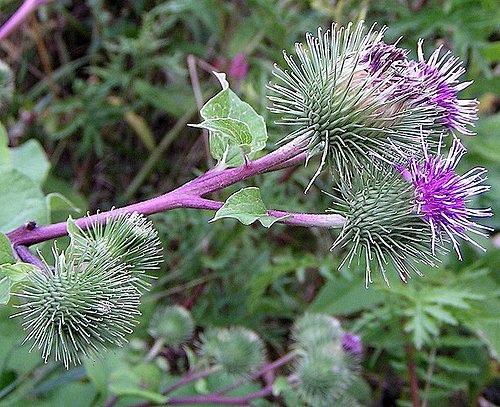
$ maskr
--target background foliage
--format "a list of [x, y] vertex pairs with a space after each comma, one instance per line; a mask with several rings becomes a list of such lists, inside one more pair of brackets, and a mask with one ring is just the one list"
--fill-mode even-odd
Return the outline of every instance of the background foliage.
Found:
[[[474, 82], [465, 92], [481, 101], [477, 135], [464, 140], [470, 152], [462, 161], [462, 170], [478, 165], [488, 168], [492, 191], [481, 197], [481, 204], [500, 214], [499, 18], [500, 12], [495, 0], [365, 1], [343, 0], [194, 0], [82, 1], [57, 0], [42, 9], [19, 31], [0, 44], [2, 57], [16, 75], [13, 96], [1, 95], [3, 127], [0, 131], [0, 232], [6, 232], [32, 218], [41, 224], [136, 201], [162, 193], [192, 178], [210, 164], [199, 129], [185, 126], [199, 121], [194, 89], [206, 100], [221, 88], [208, 63], [227, 73], [233, 90], [265, 117], [270, 136], [269, 150], [287, 131], [275, 125], [265, 96], [273, 62], [282, 62], [281, 49], [291, 50], [307, 31], [362, 18], [388, 25], [387, 40], [402, 38], [402, 45], [415, 51], [417, 38], [424, 37], [429, 48], [442, 43], [463, 59]], [[238, 325], [254, 330], [264, 340], [268, 357], [275, 358], [287, 351], [289, 330], [294, 320], [306, 311], [323, 312], [340, 318], [345, 327], [361, 336], [366, 349], [359, 392], [367, 405], [409, 405], [405, 349], [417, 349], [414, 357], [423, 400], [430, 406], [465, 406], [488, 402], [499, 406], [500, 300], [500, 235], [492, 234], [486, 255], [468, 247], [462, 263], [450, 256], [440, 269], [427, 270], [424, 278], [413, 278], [407, 286], [394, 280], [390, 289], [378, 283], [365, 291], [362, 270], [338, 270], [338, 252], [328, 252], [336, 233], [318, 229], [291, 228], [276, 224], [269, 230], [257, 225], [246, 227], [231, 218], [208, 224], [214, 214], [182, 209], [153, 217], [164, 246], [165, 262], [152, 291], [145, 297], [140, 325], [126, 348], [109, 352], [101, 360], [67, 371], [54, 364], [42, 365], [39, 355], [19, 346], [23, 336], [18, 321], [9, 319], [12, 309], [0, 307], [0, 405], [64, 406], [68, 399], [76, 406], [101, 405], [112, 393], [125, 395], [118, 405], [129, 405], [145, 396], [141, 393], [130, 394], [125, 390], [143, 385], [155, 394], [185, 370], [186, 352], [176, 348], [154, 363], [139, 363], [154, 342], [146, 328], [156, 308], [166, 304], [180, 304], [191, 310], [197, 330]], [[305, 169], [273, 173], [250, 181], [247, 186], [260, 185], [263, 201], [271, 207], [319, 213], [329, 207], [328, 184], [320, 178], [317, 187], [304, 196], [303, 192], [315, 165]], [[196, 393], [224, 386], [222, 376], [205, 382], [181, 391]], [[20, 5], [20, 1], [0, 1], [3, 21]], [[248, 73], [230, 66], [243, 55], [249, 66]], [[194, 87], [188, 68], [188, 59], [198, 62]], [[497, 231], [500, 227], [498, 215], [488, 221]], [[225, 199], [237, 189], [230, 188], [218, 198]]]

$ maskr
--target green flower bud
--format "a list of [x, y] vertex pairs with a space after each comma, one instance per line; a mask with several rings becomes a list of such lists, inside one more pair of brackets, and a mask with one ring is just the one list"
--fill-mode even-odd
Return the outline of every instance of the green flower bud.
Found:
[[160, 338], [164, 340], [166, 344], [171, 346], [176, 347], [188, 341], [193, 336], [194, 330], [194, 324], [190, 312], [181, 306], [165, 306], [158, 309], [151, 320], [149, 329], [148, 331], [153, 338]]
[[124, 265], [110, 256], [107, 252], [96, 250], [93, 258], [89, 259], [67, 257], [54, 249], [55, 265], [53, 271], [47, 264], [44, 271], [32, 270], [27, 275], [27, 282], [20, 293], [15, 294], [23, 299], [24, 303], [18, 306], [22, 310], [14, 316], [21, 316], [24, 321], [22, 325], [27, 332], [27, 336], [23, 343], [32, 342], [31, 350], [39, 349], [45, 362], [52, 358], [62, 362], [67, 369], [70, 364], [79, 364], [81, 355], [91, 356], [111, 345], [121, 345], [126, 342], [125, 335], [130, 334], [137, 322], [134, 318], [139, 314], [140, 294], [131, 282], [134, 278]]
[[226, 373], [240, 376], [245, 375], [261, 366], [264, 360], [264, 344], [257, 334], [250, 330], [239, 327], [219, 329], [209, 329], [203, 336], [201, 350], [203, 355], [213, 363], [222, 367]]
[[296, 321], [292, 330], [292, 335], [297, 347], [307, 350], [315, 349], [323, 345], [331, 343], [337, 343], [340, 348], [341, 344], [340, 341], [343, 331], [338, 320], [325, 314], [312, 314], [306, 313], [303, 317]]
[[307, 403], [312, 406], [337, 406], [340, 399], [342, 399], [347, 389], [351, 383], [354, 377], [345, 361], [343, 351], [324, 352], [324, 348], [323, 351], [309, 353], [298, 361], [296, 372], [298, 379], [297, 391], [300, 397]]

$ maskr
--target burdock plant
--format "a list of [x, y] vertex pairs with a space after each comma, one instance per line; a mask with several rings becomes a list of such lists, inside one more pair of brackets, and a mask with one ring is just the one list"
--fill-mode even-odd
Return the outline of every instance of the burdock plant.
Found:
[[[179, 208], [190, 208], [216, 211], [214, 219], [235, 218], [247, 225], [256, 221], [267, 227], [280, 223], [293, 226], [341, 228], [333, 246], [344, 256], [343, 266], [358, 264], [364, 269], [368, 286], [377, 271], [389, 285], [389, 272], [394, 268], [402, 281], [407, 282], [412, 274], [421, 274], [420, 265], [435, 266], [450, 242], [460, 258], [459, 243], [461, 239], [480, 246], [468, 233], [483, 235], [488, 230], [473, 219], [491, 216], [490, 209], [472, 209], [471, 198], [488, 190], [484, 184], [486, 170], [478, 167], [460, 176], [455, 169], [465, 150], [456, 136], [473, 134], [471, 128], [477, 118], [477, 101], [459, 99], [458, 93], [470, 83], [458, 81], [465, 70], [457, 58], [439, 48], [427, 60], [423, 54], [423, 42], [418, 42], [418, 60], [410, 60], [408, 50], [384, 41], [385, 29], [366, 28], [362, 22], [306, 35], [306, 44], [296, 44], [295, 55], [284, 54], [287, 67], [274, 66], [276, 82], [269, 85], [272, 111], [282, 116], [281, 123], [293, 128], [276, 150], [253, 159], [266, 146], [267, 136], [265, 120], [231, 90], [224, 74], [216, 74], [223, 89], [205, 104], [201, 112], [204, 121], [196, 126], [208, 129], [212, 155], [218, 162], [214, 168], [172, 191], [146, 201], [75, 220], [43, 226], [29, 222], [1, 238], [9, 248], [0, 256], [10, 267], [0, 269], [0, 281], [8, 288], [2, 302], [7, 302], [11, 291], [18, 291], [20, 314], [32, 348], [40, 349], [45, 362], [52, 356], [68, 365], [79, 362], [81, 356], [95, 353], [109, 346], [122, 344], [135, 324], [141, 294], [149, 287], [147, 276], [159, 266], [161, 243], [151, 222], [144, 216]], [[296, 367], [305, 401], [340, 400], [351, 376], [333, 379], [331, 373], [350, 372], [338, 321], [326, 316], [309, 316], [296, 325], [293, 334], [303, 357]], [[327, 213], [300, 213], [268, 209], [257, 187], [242, 188], [222, 202], [207, 198], [209, 194], [261, 174], [313, 161], [318, 160], [318, 168], [305, 191], [312, 187], [321, 174], [331, 183], [332, 207]], [[202, 335], [203, 356], [230, 374], [243, 376], [262, 365], [265, 346], [256, 334], [242, 328], [210, 330]], [[149, 326], [151, 334], [176, 346], [191, 337], [193, 326], [181, 310], [169, 308], [167, 313], [159, 313]], [[54, 266], [32, 255], [28, 246], [70, 234], [71, 244], [63, 253], [54, 249]], [[14, 261], [12, 253], [25, 262], [35, 266], [22, 279], [17, 273], [15, 284], [10, 280]]]

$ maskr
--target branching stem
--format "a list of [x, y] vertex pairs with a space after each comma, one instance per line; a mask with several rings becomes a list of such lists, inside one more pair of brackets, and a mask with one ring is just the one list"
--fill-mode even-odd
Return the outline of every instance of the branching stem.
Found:
[[214, 366], [202, 371], [190, 373], [183, 377], [177, 382], [164, 391], [163, 394], [167, 395], [179, 388], [184, 386], [188, 384], [206, 377], [221, 370], [221, 366]]
[[[78, 219], [76, 222], [83, 230], [96, 223], [105, 223], [109, 217], [124, 213], [138, 212], [144, 215], [149, 215], [179, 208], [189, 208], [213, 210], [218, 210], [224, 203], [203, 198], [204, 195], [217, 191], [261, 173], [272, 171], [297, 164], [296, 157], [303, 157], [303, 153], [307, 145], [307, 141], [302, 138], [298, 138], [257, 160], [248, 162], [239, 167], [222, 169], [217, 167], [174, 190], [152, 199]], [[31, 245], [67, 235], [67, 227], [65, 222], [37, 227], [29, 223], [9, 233], [8, 236], [15, 248]], [[316, 214], [294, 213], [282, 211], [269, 210], [267, 214], [277, 217], [287, 217], [279, 221], [284, 224], [309, 227], [313, 226], [330, 228], [343, 226], [345, 220], [341, 215], [331, 214]]]
[[264, 366], [255, 372], [250, 374], [248, 377], [245, 377], [222, 389], [217, 391], [215, 394], [222, 395], [250, 381], [254, 380], [263, 375], [280, 367], [293, 360], [298, 355], [294, 352], [290, 352], [281, 357], [273, 362], [265, 364]]

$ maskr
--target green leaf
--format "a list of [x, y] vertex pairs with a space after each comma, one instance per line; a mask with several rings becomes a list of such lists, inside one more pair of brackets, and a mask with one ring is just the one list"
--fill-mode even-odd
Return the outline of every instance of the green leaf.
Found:
[[436, 364], [446, 370], [456, 372], [475, 374], [480, 372], [480, 368], [475, 365], [457, 360], [450, 357], [440, 356], [436, 358]]
[[8, 145], [9, 141], [8, 137], [7, 132], [4, 126], [0, 123], [0, 166], [5, 165], [11, 165], [9, 150]]
[[481, 339], [487, 344], [490, 349], [493, 356], [498, 360], [500, 357], [500, 325], [498, 317], [486, 318], [477, 317], [468, 323], [469, 327], [477, 332]]
[[[206, 128], [210, 131], [210, 149], [213, 157], [219, 161], [223, 161], [228, 166], [238, 166], [244, 162], [241, 152], [243, 146], [249, 159], [253, 157], [255, 153], [265, 148], [267, 140], [267, 129], [263, 118], [248, 104], [240, 100], [238, 96], [230, 89], [224, 74], [216, 74], [222, 86], [222, 91], [207, 102], [199, 113], [205, 121], [195, 126]], [[218, 122], [221, 119], [230, 119]]]
[[423, 302], [420, 298], [416, 298], [415, 307], [409, 309], [405, 312], [409, 319], [405, 327], [406, 332], [412, 333], [413, 337], [413, 341], [417, 349], [421, 349], [424, 344], [430, 341], [431, 335], [438, 335], [439, 329], [434, 320], [427, 315], [424, 308], [425, 306]]
[[450, 378], [447, 374], [433, 374], [431, 378], [431, 382], [435, 385], [443, 388], [455, 390], [464, 389], [466, 388], [467, 384], [464, 380], [459, 380], [455, 377]]
[[493, 63], [497, 63], [500, 59], [500, 41], [490, 43], [481, 49], [483, 55], [489, 62]]
[[204, 128], [212, 132], [216, 132], [222, 137], [226, 137], [237, 146], [243, 149], [245, 153], [251, 152], [249, 151], [253, 138], [248, 125], [239, 120], [230, 118], [222, 118], [220, 119], [209, 119], [199, 124], [191, 125], [194, 127]]
[[455, 335], [445, 335], [440, 337], [436, 339], [436, 346], [443, 347], [455, 347], [459, 348], [466, 347], [479, 347], [483, 346], [483, 342], [477, 338]]
[[4, 276], [6, 277], [0, 277], [0, 305], [4, 305], [8, 303], [10, 299], [10, 295], [11, 289], [13, 284], [9, 277]]
[[278, 376], [274, 382], [272, 392], [275, 397], [280, 396], [283, 398], [286, 404], [285, 405], [289, 407], [300, 407], [302, 404], [299, 399], [296, 393], [288, 382], [287, 378], [283, 376]]
[[376, 305], [380, 303], [384, 300], [384, 294], [380, 291], [372, 288], [366, 289], [363, 283], [358, 279], [354, 278], [350, 280], [337, 276], [325, 284], [322, 288], [312, 304], [309, 307], [308, 311], [313, 312], [324, 313], [332, 315], [348, 315], [366, 309], [371, 309]]
[[259, 188], [255, 187], [248, 187], [242, 189], [231, 195], [217, 212], [211, 222], [224, 218], [235, 218], [245, 225], [249, 225], [257, 220], [264, 226], [268, 228], [274, 224], [277, 221], [286, 217], [279, 218], [267, 215], [267, 209], [263, 203]]
[[[471, 140], [466, 140], [466, 145], [468, 152], [479, 155], [478, 156], [482, 159], [490, 160], [493, 165], [500, 161], [500, 141], [498, 137], [496, 137], [496, 132], [500, 125], [500, 114], [494, 114], [494, 115], [483, 117], [477, 122], [477, 131], [478, 137], [481, 137], [480, 142], [477, 142], [477, 139]], [[486, 166], [482, 160], [481, 164]]]
[[197, 393], [202, 394], [209, 394], [210, 392], [209, 388], [208, 387], [208, 382], [205, 377], [195, 381], [194, 385], [194, 389], [195, 389]]
[[280, 395], [284, 390], [288, 390], [290, 387], [286, 377], [282, 376], [278, 376], [280, 377], [277, 377], [273, 384], [272, 394], [276, 397]]
[[68, 234], [73, 241], [73, 239], [75, 235], [79, 235], [81, 233], [81, 229], [76, 225], [76, 222], [70, 215], [67, 220], [67, 228]]
[[425, 312], [436, 319], [440, 320], [451, 325], [456, 325], [459, 323], [458, 322], [451, 313], [447, 311], [441, 307], [437, 306], [433, 306], [427, 305], [425, 308]]
[[169, 84], [169, 86], [155, 86], [144, 80], [138, 79], [133, 82], [132, 89], [139, 99], [151, 105], [157, 109], [168, 113], [175, 117], [179, 117], [194, 107], [195, 102], [192, 90], [182, 85]]
[[485, 298], [482, 295], [468, 292], [467, 291], [449, 288], [437, 288], [435, 289], [430, 289], [422, 293], [422, 297], [427, 303], [431, 303], [449, 306], [456, 308], [462, 309], [466, 309], [470, 308], [470, 304], [465, 300], [480, 300]]
[[20, 146], [19, 147], [11, 148], [10, 151], [12, 162], [12, 167], [23, 173], [31, 179], [37, 184], [40, 185], [44, 182], [49, 170], [50, 165], [45, 152], [40, 144], [37, 140], [31, 139]]
[[20, 282], [24, 281], [28, 272], [32, 270], [37, 270], [37, 268], [33, 265], [26, 263], [19, 262], [14, 264], [0, 264], [0, 304], [4, 305], [8, 303], [10, 298], [11, 293], [18, 287]]
[[67, 210], [78, 213], [81, 212], [79, 208], [75, 206], [76, 205], [63, 195], [59, 193], [51, 193], [46, 196], [47, 205], [49, 212], [56, 211]]
[[140, 377], [130, 370], [122, 370], [114, 371], [110, 377], [109, 390], [119, 396], [124, 396], [139, 397], [156, 404], [164, 404], [168, 399], [168, 397], [156, 392], [141, 388], [141, 382]]
[[44, 195], [37, 184], [26, 175], [15, 169], [10, 169], [2, 168], [0, 171], [0, 197], [2, 197], [0, 205], [0, 232], [7, 232], [29, 221], [34, 221], [40, 224], [46, 223], [47, 217], [47, 207]]
[[132, 368], [133, 372], [139, 377], [142, 385], [148, 388], [158, 390], [161, 380], [162, 372], [158, 366], [152, 363], [140, 363]]
[[22, 262], [18, 262], [14, 264], [6, 264], [0, 265], [0, 277], [5, 276], [9, 277], [14, 284], [24, 281], [28, 273], [33, 271], [37, 271], [38, 269], [37, 267], [31, 264]]
[[[11, 305], [0, 307], [1, 332], [0, 337], [0, 363], [3, 371], [9, 370], [13, 370], [19, 375], [31, 372], [34, 367], [40, 364], [40, 356], [37, 351], [29, 353], [25, 347], [20, 346], [20, 342], [25, 335], [25, 333], [21, 326], [22, 322], [22, 318], [10, 318], [11, 315], [16, 312]], [[0, 405], [4, 405], [4, 399], [1, 399]], [[27, 403], [16, 403], [24, 405]]]
[[13, 256], [11, 243], [9, 239], [2, 233], [0, 233], [0, 265], [7, 263], [12, 263], [16, 262]]

